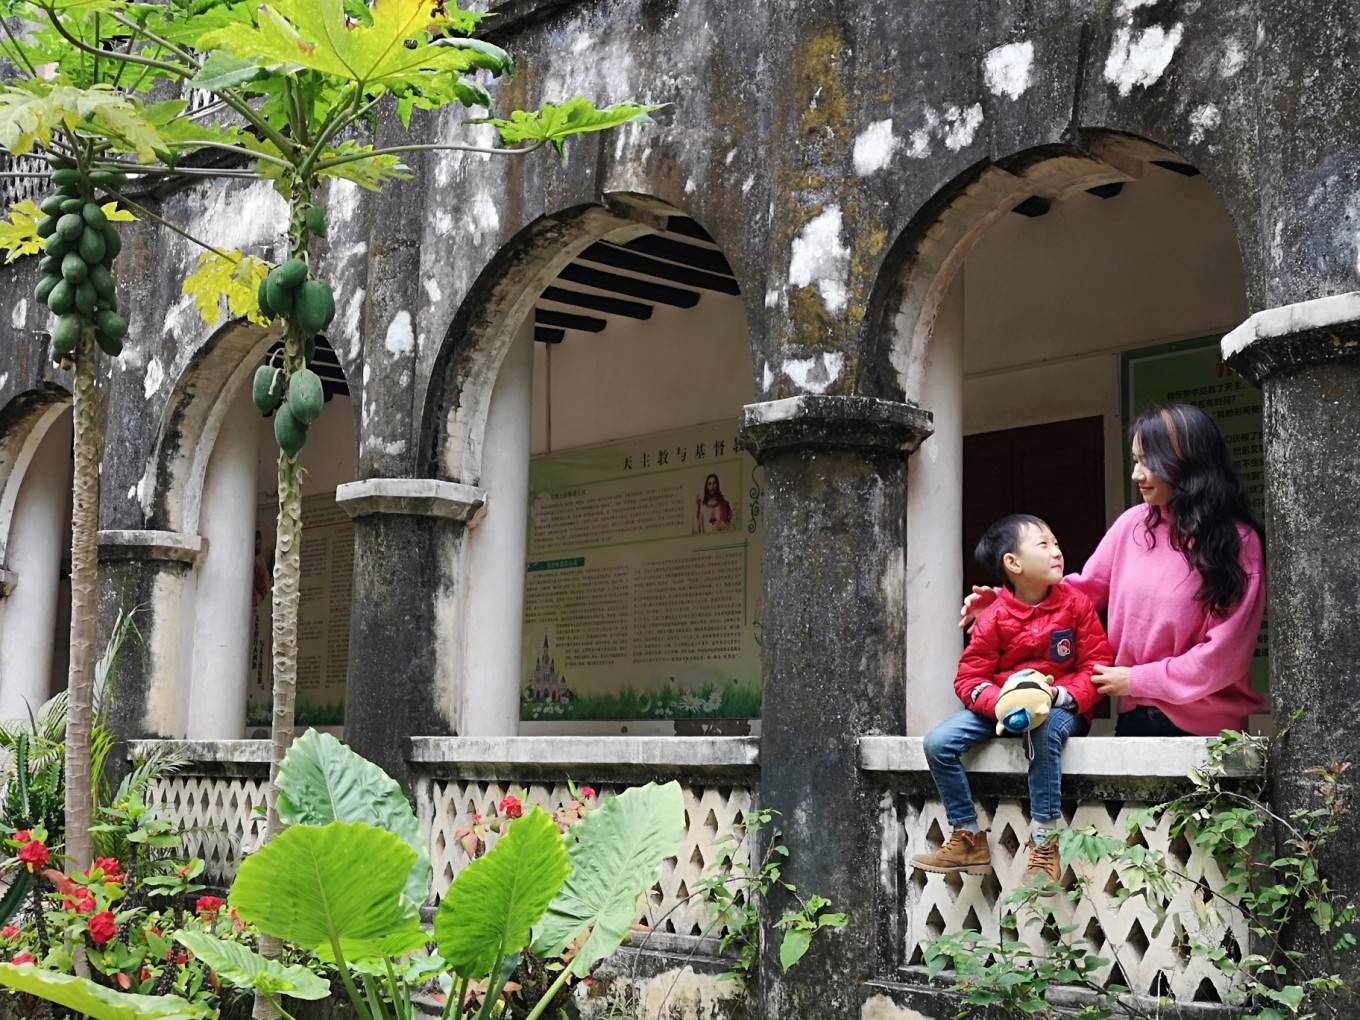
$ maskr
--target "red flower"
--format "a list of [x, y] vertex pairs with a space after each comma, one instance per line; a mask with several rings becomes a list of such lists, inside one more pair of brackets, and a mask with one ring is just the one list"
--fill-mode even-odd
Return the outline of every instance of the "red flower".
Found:
[[34, 964], [35, 960], [30, 952], [25, 951], [18, 954], [11, 960], [12, 965]]
[[116, 934], [117, 926], [114, 916], [109, 910], [94, 915], [89, 919], [88, 928], [91, 939], [97, 945], [103, 946], [113, 939]]
[[86, 878], [90, 877], [91, 872], [96, 869], [102, 870], [105, 882], [112, 883], [123, 883], [125, 876], [122, 871], [120, 862], [116, 858], [108, 857], [100, 857], [95, 859], [94, 864], [84, 872]]
[[65, 909], [74, 911], [80, 914], [93, 914], [96, 907], [96, 901], [88, 888], [82, 888], [77, 890], [73, 896], [65, 896], [63, 905]]
[[14, 836], [15, 841], [21, 844], [27, 843], [32, 839], [30, 830], [24, 829], [16, 832]]
[[200, 916], [203, 920], [211, 920], [212, 918], [223, 905], [223, 900], [215, 896], [202, 896], [196, 901], [194, 912]]
[[126, 973], [119, 972], [116, 976], [117, 985], [125, 991], [129, 990], [131, 986], [131, 980]]
[[523, 813], [523, 806], [521, 800], [513, 794], [509, 794], [498, 804], [498, 811], [502, 816], [513, 819], [521, 817]]
[[579, 791], [580, 797], [584, 800], [594, 799], [597, 795], [597, 791], [591, 786], [581, 787]]
[[179, 953], [176, 957], [175, 963], [179, 966], [184, 966], [188, 961], [188, 956], [184, 953]]
[[21, 934], [20, 929], [14, 925], [9, 925], [0, 930], [0, 939], [9, 940], [16, 938]]
[[18, 857], [20, 861], [24, 862], [31, 873], [43, 867], [48, 863], [49, 857], [48, 849], [39, 841], [34, 840], [26, 843], [19, 852]]
[[138, 976], [140, 982], [147, 982], [152, 976], [149, 967], [143, 966], [140, 971]]

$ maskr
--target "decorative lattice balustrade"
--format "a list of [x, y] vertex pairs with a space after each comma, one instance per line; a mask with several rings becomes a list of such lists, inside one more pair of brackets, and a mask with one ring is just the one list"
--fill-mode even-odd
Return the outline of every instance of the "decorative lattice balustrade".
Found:
[[[1120, 876], [1112, 862], [1065, 864], [1061, 881], [1068, 891], [1084, 879], [1086, 894], [1074, 903], [1060, 897], [1053, 900], [1060, 924], [1076, 926], [1069, 938], [1081, 938], [1093, 953], [1109, 961], [1097, 975], [1100, 983], [1125, 985], [1136, 994], [1170, 998], [1178, 1003], [1222, 1003], [1232, 995], [1228, 978], [1209, 959], [1192, 954], [1190, 941], [1222, 947], [1236, 960], [1249, 953], [1246, 925], [1235, 911], [1221, 909], [1212, 925], [1202, 908], [1224, 888], [1220, 868], [1181, 838], [1171, 839], [1165, 817], [1130, 834], [1129, 818], [1140, 809], [1184, 791], [1187, 770], [1205, 761], [1205, 741], [1193, 738], [1088, 738], [1071, 741], [1064, 757], [1065, 789], [1074, 798], [1064, 806], [1066, 825], [1085, 827], [1166, 853], [1169, 865], [1186, 876], [1166, 906], [1168, 921], [1160, 926], [1155, 912], [1141, 895], [1119, 900]], [[909, 867], [910, 856], [939, 848], [951, 829], [932, 785], [919, 738], [870, 737], [861, 741], [862, 765], [882, 778], [885, 790], [884, 806], [890, 817], [884, 859], [891, 862], [900, 909], [899, 950], [904, 977], [920, 976], [925, 944], [944, 933], [971, 929], [997, 940], [1002, 900], [1021, 884], [1030, 822], [1024, 791], [1025, 763], [1017, 742], [992, 742], [964, 759], [973, 782], [980, 826], [989, 830], [994, 873], [986, 876], [925, 874]], [[1018, 938], [1037, 951], [1052, 943], [1058, 932], [1020, 923]], [[1242, 762], [1240, 772], [1251, 772], [1254, 763]]]
[[212, 884], [229, 885], [240, 859], [259, 845], [264, 831], [265, 786], [269, 769], [269, 742], [261, 740], [232, 741], [135, 742], [130, 749], [132, 758], [146, 757], [154, 747], [173, 748], [189, 759], [189, 765], [175, 774], [152, 785], [146, 793], [148, 806], [183, 829], [185, 854], [205, 860], [205, 877]]
[[472, 815], [494, 816], [497, 804], [510, 793], [551, 813], [572, 799], [567, 780], [593, 787], [602, 800], [649, 781], [679, 780], [685, 793], [686, 833], [679, 854], [665, 863], [659, 883], [646, 896], [640, 921], [655, 932], [667, 935], [716, 937], [722, 933], [694, 893], [701, 880], [716, 873], [725, 839], [740, 835], [751, 806], [756, 770], [756, 741], [745, 738], [522, 737], [518, 738], [416, 738], [412, 741], [418, 816], [430, 839], [434, 899], [442, 896], [469, 859], [454, 833], [470, 824]]

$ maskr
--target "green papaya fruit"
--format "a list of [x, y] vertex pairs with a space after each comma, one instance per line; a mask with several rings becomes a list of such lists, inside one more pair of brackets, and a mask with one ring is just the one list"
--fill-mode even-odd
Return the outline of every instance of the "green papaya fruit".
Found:
[[307, 428], [295, 418], [287, 404], [281, 404], [275, 414], [274, 421], [274, 431], [279, 447], [288, 457], [296, 457], [306, 440]]
[[95, 324], [98, 331], [111, 338], [121, 339], [126, 335], [128, 326], [126, 319], [112, 310], [103, 310], [95, 313]]
[[103, 227], [109, 223], [99, 204], [92, 202], [83, 203], [81, 210], [82, 217], [87, 225], [98, 231], [102, 231]]
[[324, 238], [326, 234], [326, 222], [324, 214], [320, 208], [315, 206], [309, 206], [305, 214], [305, 224], [308, 232], [317, 237]]
[[278, 274], [279, 270], [275, 269], [267, 275], [265, 285], [266, 303], [276, 316], [285, 316], [291, 312], [294, 301], [293, 292], [282, 286]]
[[47, 304], [50, 311], [59, 316], [66, 316], [74, 310], [75, 288], [71, 283], [63, 279], [58, 281], [49, 293]]
[[307, 335], [323, 332], [333, 319], [335, 312], [335, 306], [332, 292], [326, 281], [319, 279], [309, 279], [295, 292], [295, 312], [298, 325]]
[[63, 258], [61, 264], [61, 276], [73, 284], [78, 284], [87, 278], [88, 272], [88, 266], [77, 252], [68, 252]]
[[315, 356], [315, 336], [308, 336], [304, 345], [304, 361], [311, 362]]
[[77, 250], [81, 257], [90, 265], [95, 265], [103, 262], [106, 252], [106, 245], [102, 233], [97, 229], [89, 228], [82, 233], [78, 242]]
[[115, 293], [115, 280], [108, 268], [101, 264], [95, 264], [90, 268], [89, 279], [95, 288], [100, 298], [104, 300], [111, 299]]
[[44, 199], [39, 206], [40, 210], [47, 216], [58, 216], [62, 211], [61, 207], [67, 199], [63, 196], [59, 195], [53, 195]]
[[42, 304], [46, 304], [52, 291], [61, 280], [60, 276], [47, 274], [42, 277], [36, 287], [34, 292], [36, 301]]
[[111, 262], [121, 252], [122, 246], [121, 238], [114, 224], [108, 223], [101, 231], [106, 247], [105, 262]]
[[68, 188], [79, 185], [81, 178], [78, 170], [73, 167], [67, 167], [54, 170], [51, 175], [51, 179], [54, 185], [58, 188]]
[[54, 170], [74, 169], [77, 165], [73, 160], [56, 154], [49, 154], [48, 159], [50, 167]]
[[95, 337], [96, 342], [103, 352], [111, 357], [116, 357], [120, 355], [123, 349], [123, 342], [121, 338], [110, 336], [100, 331], [96, 330]]
[[77, 213], [68, 213], [61, 216], [56, 225], [56, 233], [68, 241], [75, 243], [85, 228], [84, 219]]
[[44, 256], [38, 264], [39, 272], [45, 275], [56, 276], [60, 276], [61, 259], [51, 256]]
[[257, 368], [252, 384], [252, 401], [260, 412], [266, 416], [275, 412], [283, 402], [283, 393], [272, 392], [276, 368], [266, 364]]
[[83, 322], [79, 315], [65, 314], [60, 317], [52, 332], [52, 346], [54, 354], [64, 357], [73, 352], [79, 340], [83, 326]]
[[53, 216], [47, 216], [37, 221], [35, 230], [39, 238], [48, 239], [55, 235], [58, 219]]
[[305, 426], [310, 427], [321, 415], [324, 405], [324, 390], [319, 376], [309, 369], [301, 368], [290, 377], [287, 392], [288, 406], [294, 417]]
[[286, 290], [291, 291], [301, 286], [307, 278], [307, 265], [302, 259], [294, 257], [287, 260], [273, 271], [277, 278], [279, 286]]
[[257, 301], [261, 314], [267, 319], [271, 319], [275, 318], [275, 314], [268, 302], [267, 287], [268, 278], [267, 275], [261, 279], [257, 289]]
[[95, 314], [98, 299], [98, 295], [92, 283], [88, 279], [76, 285], [74, 302], [77, 311], [87, 316]]
[[100, 188], [115, 188], [127, 183], [127, 176], [124, 172], [115, 170], [100, 170], [90, 173], [90, 182]]
[[62, 257], [72, 248], [72, 244], [69, 242], [57, 232], [53, 232], [46, 240], [44, 246], [44, 252], [49, 256], [58, 257]]
[[103, 310], [105, 309], [116, 312], [118, 309], [118, 303], [115, 293], [101, 298], [97, 305], [97, 310]]
[[81, 212], [85, 204], [80, 198], [66, 198], [61, 203], [60, 210], [61, 214], [77, 213]]

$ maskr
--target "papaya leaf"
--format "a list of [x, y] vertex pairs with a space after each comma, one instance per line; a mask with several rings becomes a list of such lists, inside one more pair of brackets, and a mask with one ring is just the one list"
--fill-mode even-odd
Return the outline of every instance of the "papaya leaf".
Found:
[[181, 291], [183, 295], [191, 298], [204, 324], [211, 327], [216, 325], [222, 318], [221, 299], [225, 297], [229, 315], [236, 318], [245, 318], [259, 325], [267, 325], [268, 321], [259, 310], [257, 296], [258, 283], [268, 274], [269, 266], [257, 257], [234, 252], [235, 259], [224, 258], [216, 252], [208, 251], [199, 255], [193, 271], [183, 280]]
[[101, 210], [109, 222], [136, 222], [136, 216], [130, 212], [119, 207], [116, 202], [111, 201], [101, 205]]
[[567, 850], [572, 873], [534, 930], [533, 953], [544, 958], [558, 957], [583, 934], [587, 935], [570, 964], [573, 974], [583, 978], [597, 962], [613, 953], [622, 943], [639, 914], [638, 898], [657, 881], [663, 861], [678, 851], [684, 832], [684, 799], [677, 782], [659, 786], [653, 784], [629, 789], [588, 814], [571, 831], [574, 841]]
[[[431, 869], [424, 835], [400, 786], [378, 766], [360, 756], [332, 736], [311, 729], [295, 740], [280, 766], [278, 778], [278, 813], [286, 825], [322, 825], [335, 821], [362, 822], [398, 836], [414, 852], [416, 859], [406, 879], [405, 895], [418, 905], [427, 899]], [[268, 268], [261, 263], [262, 270], [249, 289], [249, 301], [255, 303], [255, 289]]]
[[19, 259], [42, 251], [44, 242], [37, 234], [36, 229], [37, 221], [44, 215], [30, 199], [11, 205], [9, 218], [0, 221], [0, 247], [6, 251], [5, 264], [9, 264]]
[[221, 50], [210, 54], [196, 75], [188, 82], [190, 86], [211, 92], [217, 92], [236, 87], [265, 76], [271, 72], [269, 68], [248, 57], [233, 57]]
[[566, 848], [557, 827], [540, 808], [514, 821], [489, 853], [464, 868], [440, 904], [433, 928], [440, 954], [460, 976], [476, 981], [488, 976], [499, 961], [523, 949], [530, 940], [531, 930], [560, 890], [570, 871]]
[[221, 979], [235, 987], [253, 989], [274, 996], [281, 994], [295, 998], [313, 1000], [325, 998], [331, 994], [331, 987], [328, 981], [299, 965], [285, 965], [276, 960], [265, 958], [242, 944], [220, 939], [203, 931], [181, 930], [174, 937]]
[[262, 931], [306, 951], [319, 954], [337, 941], [346, 959], [362, 960], [407, 953], [425, 944], [425, 934], [418, 924], [416, 908], [401, 893], [417, 856], [399, 837], [362, 823], [334, 822], [323, 826], [298, 825], [287, 829], [242, 862], [228, 899], [245, 921], [253, 923]]
[[562, 104], [545, 103], [539, 111], [514, 111], [509, 119], [491, 118], [474, 119], [468, 123], [487, 123], [496, 127], [504, 144], [510, 146], [536, 141], [550, 143], [560, 155], [563, 150], [563, 144], [567, 139], [578, 135], [610, 129], [631, 122], [652, 124], [649, 114], [666, 105], [647, 105], [629, 102], [614, 104], [601, 109], [597, 108], [593, 100], [578, 96]]
[[14, 965], [3, 962], [0, 966], [0, 984], [66, 1007], [93, 1020], [201, 1020], [212, 1015], [210, 1010], [173, 995], [151, 996], [132, 994], [99, 985], [85, 978], [41, 969], [32, 964]]
[[385, 182], [392, 180], [410, 180], [412, 175], [408, 167], [400, 161], [398, 156], [391, 154], [375, 155], [326, 166], [326, 162], [338, 157], [353, 156], [372, 151], [372, 147], [345, 140], [335, 150], [327, 151], [319, 162], [317, 177], [333, 177], [348, 180], [370, 191], [378, 191]]

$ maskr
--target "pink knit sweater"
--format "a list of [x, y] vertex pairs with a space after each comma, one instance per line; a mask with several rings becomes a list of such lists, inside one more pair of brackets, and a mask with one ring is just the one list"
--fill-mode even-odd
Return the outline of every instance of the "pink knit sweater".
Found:
[[1263, 550], [1257, 534], [1246, 525], [1239, 525], [1242, 541], [1241, 562], [1249, 578], [1243, 599], [1224, 616], [1210, 614], [1198, 599], [1202, 579], [1181, 553], [1173, 549], [1165, 518], [1155, 530], [1156, 545], [1149, 550], [1145, 506], [1139, 505], [1124, 512], [1112, 525], [1080, 573], [1065, 579], [1086, 594], [1098, 610], [1108, 608], [1108, 634], [1117, 665], [1131, 666], [1130, 695], [1119, 700], [1120, 712], [1145, 704], [1161, 710], [1176, 726], [1193, 734], [1212, 736], [1224, 729], [1246, 729], [1248, 716], [1261, 709], [1264, 700], [1250, 688], [1249, 670], [1264, 611]]

